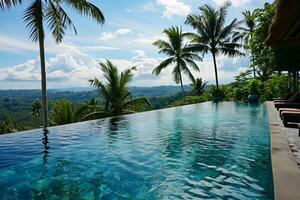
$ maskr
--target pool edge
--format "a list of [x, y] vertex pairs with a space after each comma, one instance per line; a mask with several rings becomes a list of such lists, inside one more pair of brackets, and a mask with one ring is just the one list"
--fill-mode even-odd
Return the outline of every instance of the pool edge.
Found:
[[274, 106], [274, 103], [269, 101], [270, 102], [266, 102], [268, 112], [269, 120], [270, 133], [271, 145], [271, 152], [272, 166], [274, 189], [274, 200], [300, 200], [300, 188], [299, 190], [300, 182], [300, 171], [295, 160], [288, 143], [284, 135], [284, 129], [282, 128], [282, 124], [277, 111]]

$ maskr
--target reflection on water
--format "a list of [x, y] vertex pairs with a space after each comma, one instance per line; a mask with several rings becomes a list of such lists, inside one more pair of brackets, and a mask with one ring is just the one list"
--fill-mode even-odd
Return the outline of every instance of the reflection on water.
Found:
[[194, 105], [131, 115], [51, 128], [49, 132], [33, 131], [8, 135], [0, 138], [0, 199], [128, 199], [259, 199], [265, 200], [273, 199], [273, 184], [270, 157], [270, 148], [269, 133], [265, 106], [259, 104], [253, 105], [230, 103], [206, 103]]
[[48, 135], [49, 131], [47, 130], [43, 130], [43, 135], [42, 142], [44, 146], [44, 150], [43, 153], [44, 151], [43, 160], [44, 160], [44, 164], [47, 164], [48, 160], [49, 159], [47, 159], [49, 155], [49, 151], [50, 147], [48, 144], [49, 144]]

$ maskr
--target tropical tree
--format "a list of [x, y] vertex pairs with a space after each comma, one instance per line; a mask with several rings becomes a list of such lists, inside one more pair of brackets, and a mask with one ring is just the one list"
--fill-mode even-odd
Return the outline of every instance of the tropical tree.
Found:
[[227, 55], [231, 57], [245, 55], [239, 49], [243, 46], [238, 43], [239, 37], [234, 34], [239, 24], [236, 18], [230, 23], [226, 25], [225, 22], [227, 13], [227, 9], [230, 4], [226, 4], [218, 10], [216, 10], [208, 5], [199, 6], [200, 14], [196, 14], [188, 15], [185, 23], [191, 25], [196, 31], [196, 33], [190, 33], [191, 40], [195, 43], [192, 48], [196, 51], [203, 52], [201, 53], [205, 54], [209, 52], [212, 54], [214, 65], [216, 84], [216, 90], [219, 91], [218, 73], [216, 60], [216, 56], [222, 54]]
[[[56, 42], [57, 43], [61, 43], [65, 34], [66, 30], [70, 28], [77, 34], [76, 28], [63, 7], [62, 8], [62, 4], [66, 5], [75, 10], [81, 14], [85, 15], [94, 19], [97, 23], [104, 24], [104, 17], [100, 9], [93, 4], [85, 0], [66, 0], [62, 1], [58, 0], [33, 0], [30, 4], [26, 9], [23, 18], [30, 33], [29, 38], [34, 42], [38, 42], [39, 46], [41, 71], [42, 99], [43, 127], [46, 130], [48, 126], [48, 108], [46, 86], [46, 77], [45, 54], [45, 48], [44, 43], [45, 35], [44, 24], [46, 23]], [[14, 6], [22, 4], [24, 0], [0, 0], [0, 10], [6, 10]]]
[[256, 23], [255, 29], [250, 39], [249, 45], [251, 52], [251, 57], [252, 65], [256, 66], [256, 71], [258, 75], [263, 82], [269, 79], [277, 68], [274, 57], [274, 51], [268, 46], [266, 42], [268, 35], [270, 26], [273, 21], [275, 14], [275, 5], [273, 4], [266, 3], [263, 8], [259, 8], [254, 11], [255, 15], [254, 15]]
[[132, 99], [132, 96], [129, 90], [128, 85], [132, 79], [133, 75], [133, 70], [135, 70], [135, 66], [120, 73], [115, 65], [108, 60], [104, 63], [100, 63], [100, 66], [106, 80], [106, 83], [101, 82], [100, 80], [96, 78], [89, 80], [90, 84], [98, 89], [100, 93], [105, 100], [105, 111], [114, 116], [117, 116], [126, 113], [131, 113], [140, 110], [144, 108], [151, 107], [151, 104], [147, 98], [142, 98]]
[[51, 111], [51, 123], [54, 125], [60, 125], [78, 122], [86, 120], [95, 119], [107, 116], [107, 114], [104, 110], [99, 101], [98, 101], [94, 98], [89, 101], [86, 101], [81, 104], [82, 105], [76, 106], [71, 102], [67, 100], [59, 100], [53, 103]]
[[[242, 22], [244, 22], [245, 27], [239, 27], [239, 28], [242, 32], [242, 38], [243, 38], [246, 49], [250, 49], [250, 41], [252, 37], [253, 33], [254, 34], [256, 22], [255, 21], [255, 13], [248, 10], [247, 10], [243, 12], [242, 13], [244, 18]], [[254, 64], [252, 64], [253, 76], [255, 79], [256, 77], [256, 69]]]
[[256, 26], [255, 17], [255, 13], [248, 10], [246, 10], [242, 12], [243, 18], [242, 22], [244, 23], [245, 27], [239, 27], [239, 28], [244, 36], [245, 45], [248, 46], [249, 46], [249, 41], [251, 38], [251, 37], [255, 30], [255, 24]]
[[177, 27], [171, 27], [163, 31], [166, 35], [169, 41], [159, 40], [155, 41], [152, 45], [159, 47], [159, 53], [162, 53], [168, 56], [168, 58], [161, 62], [153, 71], [154, 74], [159, 75], [161, 71], [169, 66], [175, 66], [172, 72], [174, 80], [177, 84], [179, 83], [181, 84], [182, 94], [184, 97], [184, 92], [182, 76], [182, 72], [188, 75], [190, 79], [194, 79], [193, 75], [189, 67], [199, 72], [199, 68], [195, 62], [197, 60], [201, 61], [203, 59], [195, 53], [192, 52], [190, 47], [187, 41], [188, 39], [188, 34], [182, 32], [182, 29]]
[[197, 79], [192, 79], [192, 85], [191, 83], [193, 95], [198, 96], [202, 95], [203, 94], [205, 90], [205, 86], [206, 86], [208, 82], [203, 80], [202, 78], [195, 78]]
[[38, 118], [41, 116], [42, 112], [42, 107], [40, 101], [34, 101], [30, 106], [30, 112], [33, 117]]
[[76, 113], [75, 110], [74, 106], [70, 101], [64, 100], [59, 100], [53, 103], [55, 104], [52, 105], [51, 116], [51, 120], [52, 124], [56, 125], [60, 125], [72, 123], [77, 122], [77, 118], [75, 114]]
[[79, 107], [76, 111], [76, 114], [75, 114], [78, 121], [81, 121], [89, 119], [94, 119], [106, 116], [107, 114], [105, 111], [104, 107], [102, 106], [100, 101], [95, 98], [93, 98], [88, 101], [84, 101]]

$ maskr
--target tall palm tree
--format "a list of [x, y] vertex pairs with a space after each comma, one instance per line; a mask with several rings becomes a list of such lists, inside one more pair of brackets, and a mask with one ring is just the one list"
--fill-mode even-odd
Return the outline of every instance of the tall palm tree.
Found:
[[218, 73], [216, 60], [216, 56], [222, 54], [227, 55], [231, 57], [245, 55], [239, 49], [243, 46], [236, 41], [241, 38], [235, 37], [234, 30], [237, 29], [239, 23], [236, 18], [230, 23], [226, 25], [225, 24], [226, 17], [229, 4], [228, 3], [216, 10], [208, 5], [199, 6], [200, 14], [196, 14], [188, 15], [185, 23], [191, 25], [196, 31], [196, 33], [189, 33], [195, 43], [193, 46], [194, 50], [199, 51], [205, 54], [209, 52], [212, 54], [214, 65], [216, 84], [217, 91], [218, 89], [219, 91]]
[[182, 76], [182, 72], [188, 75], [190, 79], [193, 79], [193, 75], [189, 68], [189, 65], [193, 70], [200, 71], [195, 61], [197, 60], [202, 61], [201, 57], [195, 53], [191, 52], [191, 49], [187, 41], [188, 34], [182, 32], [182, 29], [177, 27], [171, 27], [163, 31], [166, 35], [169, 41], [159, 40], [155, 41], [152, 45], [159, 47], [159, 53], [167, 54], [168, 58], [161, 62], [153, 71], [154, 74], [159, 75], [163, 69], [169, 66], [174, 66], [173, 72], [172, 72], [174, 80], [177, 84], [179, 83], [181, 84], [182, 94], [184, 97], [184, 92]]
[[[40, 61], [41, 69], [42, 100], [43, 120], [43, 126], [44, 130], [47, 130], [48, 124], [48, 109], [46, 85], [46, 78], [45, 55], [45, 50], [44, 41], [45, 35], [44, 24], [46, 23], [56, 42], [57, 43], [62, 42], [64, 36], [67, 29], [72, 28], [77, 35], [76, 29], [72, 21], [67, 14], [62, 6], [62, 4], [66, 5], [80, 13], [94, 19], [97, 23], [104, 24], [104, 17], [100, 9], [93, 4], [85, 0], [66, 0], [62, 1], [58, 0], [33, 0], [29, 7], [25, 11], [23, 18], [30, 33], [29, 38], [34, 42], [38, 42], [39, 44]], [[0, 9], [5, 10], [23, 3], [23, 0], [0, 0]]]
[[[239, 28], [242, 32], [242, 37], [244, 41], [246, 49], [249, 49], [250, 41], [255, 30], [256, 23], [255, 22], [255, 15], [253, 11], [251, 14], [251, 11], [247, 10], [243, 12], [242, 13], [244, 19], [243, 20], [245, 27], [239, 27]], [[254, 65], [252, 63], [252, 67], [254, 79], [256, 76], [256, 70]]]
[[126, 70], [120, 73], [115, 65], [107, 59], [106, 63], [100, 63], [100, 66], [106, 80], [106, 84], [102, 82], [96, 78], [89, 80], [90, 84], [98, 89], [101, 94], [105, 100], [105, 108], [106, 112], [110, 113], [111, 115], [116, 116], [126, 113], [131, 113], [137, 111], [139, 111], [144, 108], [151, 107], [151, 104], [147, 98], [141, 98], [133, 99], [129, 90], [128, 85], [132, 79], [133, 75], [133, 70], [135, 70], [135, 67]]

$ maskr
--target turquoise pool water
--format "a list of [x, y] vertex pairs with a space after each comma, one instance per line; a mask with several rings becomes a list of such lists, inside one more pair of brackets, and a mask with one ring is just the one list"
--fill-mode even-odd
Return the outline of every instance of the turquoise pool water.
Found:
[[6, 200], [13, 199], [149, 199], [257, 199], [265, 200], [273, 199], [273, 185], [270, 156], [270, 143], [267, 111], [264, 105], [251, 105], [226, 102], [217, 104], [205, 103], [175, 108], [135, 114], [117, 118], [111, 118], [51, 128], [49, 133], [45, 135], [39, 130], [25, 132], [0, 136], [0, 199]]

